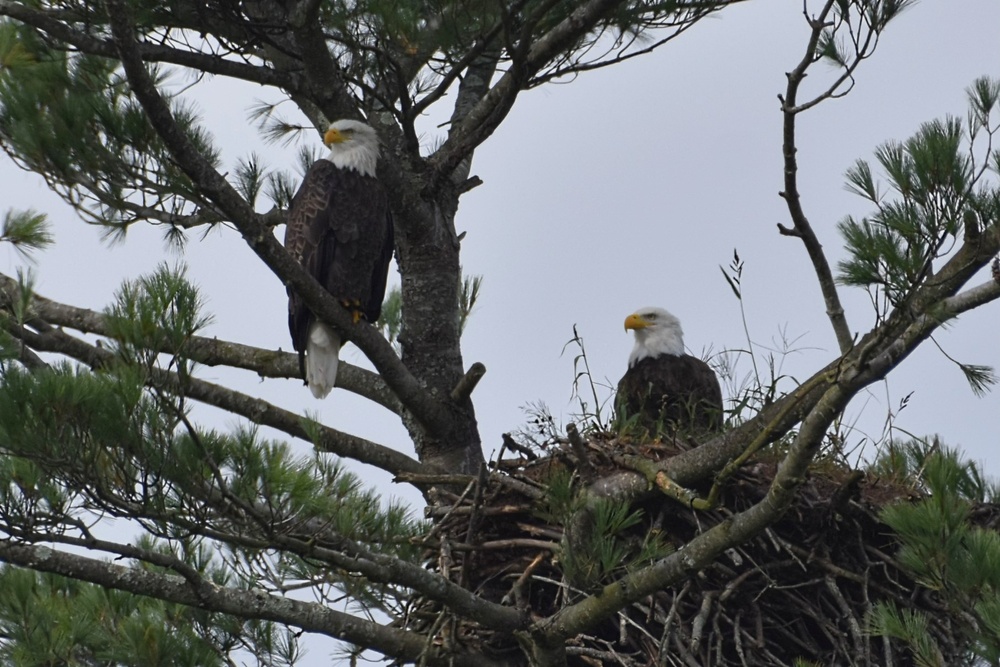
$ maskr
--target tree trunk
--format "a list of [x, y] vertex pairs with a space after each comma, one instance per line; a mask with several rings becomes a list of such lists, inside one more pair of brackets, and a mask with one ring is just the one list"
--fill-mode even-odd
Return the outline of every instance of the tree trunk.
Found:
[[455, 232], [454, 219], [457, 208], [457, 196], [445, 191], [432, 201], [424, 200], [421, 210], [404, 212], [397, 218], [397, 258], [402, 278], [403, 318], [399, 339], [403, 362], [435, 398], [450, 409], [446, 432], [429, 433], [414, 423], [412, 419], [404, 417], [421, 461], [454, 472], [476, 473], [483, 460], [480, 438], [472, 402], [467, 396], [455, 401], [451, 394], [465, 372], [460, 346], [459, 301], [461, 285], [460, 244]]

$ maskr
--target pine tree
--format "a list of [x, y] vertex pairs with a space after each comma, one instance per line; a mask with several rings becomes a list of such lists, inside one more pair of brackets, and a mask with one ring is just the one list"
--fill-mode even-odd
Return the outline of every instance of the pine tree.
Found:
[[[968, 117], [929, 122], [906, 142], [885, 144], [876, 155], [879, 170], [860, 160], [846, 178], [874, 212], [839, 225], [847, 253], [835, 275], [799, 198], [796, 123], [812, 107], [845, 93], [906, 0], [827, 0], [807, 13], [807, 43], [781, 97], [787, 236], [803, 241], [840, 348], [837, 357], [789, 392], [755, 386], [732, 410], [726, 431], [690, 448], [605, 432], [602, 420], [563, 432], [540, 410], [533, 446], [510, 436], [492, 469], [485, 464], [471, 396], [484, 368], [464, 365], [459, 337], [479, 294], [479, 278], [463, 276], [455, 220], [460, 196], [479, 184], [470, 162], [527, 89], [646, 53], [735, 2], [628, 2], [621, 0], [432, 3], [409, 1], [104, 2], [2, 3], [0, 29], [0, 143], [13, 161], [39, 175], [86, 220], [118, 239], [133, 225], [159, 225], [176, 244], [213, 225], [232, 225], [265, 266], [365, 354], [377, 373], [345, 364], [337, 385], [377, 403], [407, 427], [417, 458], [202, 378], [202, 364], [248, 369], [266, 377], [297, 378], [295, 355], [204, 335], [212, 316], [182, 267], [166, 265], [121, 286], [102, 313], [52, 301], [36, 293], [30, 273], [0, 277], [0, 561], [0, 655], [7, 664], [231, 664], [250, 655], [261, 664], [295, 664], [302, 632], [345, 641], [354, 660], [368, 650], [397, 661], [455, 665], [670, 664], [896, 664], [996, 660], [995, 568], [974, 566], [995, 556], [995, 531], [973, 526], [976, 504], [994, 499], [977, 473], [949, 457], [903, 448], [869, 470], [848, 470], [837, 456], [835, 422], [850, 401], [957, 316], [1000, 298], [1000, 153], [991, 144], [1000, 116], [1000, 82], [983, 77], [970, 87]], [[211, 133], [167, 75], [178, 70], [257, 83], [295, 105], [311, 126], [301, 128], [268, 103], [254, 110], [264, 139], [283, 140], [322, 129], [334, 118], [366, 118], [385, 145], [379, 175], [390, 186], [402, 283], [380, 328], [358, 324], [274, 240], [296, 185], [292, 171], [247, 158], [229, 174]], [[422, 490], [429, 503], [426, 523], [369, 489], [343, 459], [377, 467]], [[0, 238], [25, 254], [52, 242], [43, 213], [9, 211]], [[855, 339], [840, 301], [840, 286], [865, 288], [877, 310], [874, 327]], [[430, 107], [451, 104], [447, 138], [423, 155], [415, 123]], [[195, 423], [194, 404], [205, 404], [246, 420], [246, 428], [220, 432]], [[889, 499], [860, 492], [893, 461], [905, 460]], [[830, 85], [803, 100], [802, 81], [819, 63], [836, 68]], [[995, 381], [986, 366], [958, 364], [976, 391]], [[260, 427], [271, 427], [289, 440], [265, 438]], [[992, 262], [993, 276], [968, 286]]]

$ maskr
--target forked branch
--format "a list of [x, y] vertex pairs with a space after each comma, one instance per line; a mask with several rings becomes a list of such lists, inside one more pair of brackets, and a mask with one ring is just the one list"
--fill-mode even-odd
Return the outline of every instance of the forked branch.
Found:
[[[817, 17], [811, 18], [806, 14], [811, 30], [806, 50], [800, 62], [787, 76], [787, 86], [783, 96], [779, 96], [783, 118], [784, 189], [780, 194], [785, 201], [794, 226], [791, 230], [779, 224], [779, 230], [783, 235], [799, 237], [804, 244], [818, 279], [828, 315], [842, 354], [847, 353], [854, 344], [828, 260], [816, 235], [802, 207], [797, 180], [798, 169], [795, 122], [798, 114], [807, 107], [797, 107], [797, 98], [800, 86], [810, 66], [816, 62], [819, 44], [824, 32], [833, 24], [831, 17], [836, 1], [827, 0]], [[860, 62], [859, 58], [847, 65], [847, 70], [835, 84], [813, 102], [830, 97], [836, 89]]]

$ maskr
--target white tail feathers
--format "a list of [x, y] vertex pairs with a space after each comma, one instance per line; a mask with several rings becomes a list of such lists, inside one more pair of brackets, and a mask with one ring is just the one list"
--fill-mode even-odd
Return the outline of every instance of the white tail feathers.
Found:
[[339, 361], [339, 350], [342, 344], [340, 336], [325, 324], [314, 322], [310, 327], [306, 348], [305, 362], [306, 376], [307, 383], [314, 396], [319, 399], [325, 398], [335, 386]]

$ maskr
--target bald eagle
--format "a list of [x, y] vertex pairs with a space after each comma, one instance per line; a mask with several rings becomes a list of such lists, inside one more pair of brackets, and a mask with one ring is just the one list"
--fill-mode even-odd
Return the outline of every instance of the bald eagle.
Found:
[[[353, 313], [355, 323], [362, 317], [371, 323], [378, 319], [385, 292], [388, 266], [394, 249], [393, 227], [386, 191], [376, 177], [376, 165], [379, 155], [378, 138], [373, 128], [355, 120], [338, 120], [330, 125], [323, 142], [330, 148], [329, 156], [318, 160], [311, 166], [290, 205], [284, 246], [319, 283]], [[299, 356], [300, 373], [316, 398], [326, 397], [335, 385], [342, 337], [339, 332], [317, 319], [294, 291], [289, 287], [288, 320], [293, 346]]]
[[648, 307], [639, 310], [625, 318], [625, 329], [635, 333], [635, 345], [629, 358], [628, 369], [618, 384], [616, 403], [619, 416], [627, 420], [635, 417], [638, 426], [652, 433], [663, 427], [681, 432], [716, 431], [722, 426], [723, 408], [721, 389], [715, 373], [704, 361], [684, 353], [683, 334], [679, 320], [665, 309]]

